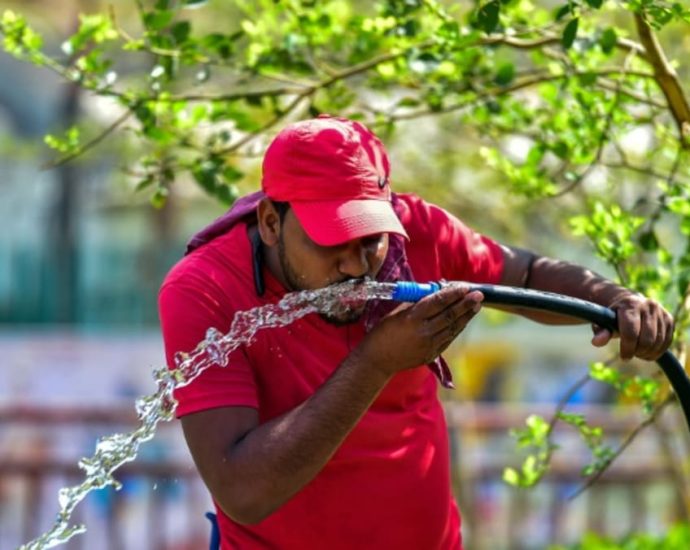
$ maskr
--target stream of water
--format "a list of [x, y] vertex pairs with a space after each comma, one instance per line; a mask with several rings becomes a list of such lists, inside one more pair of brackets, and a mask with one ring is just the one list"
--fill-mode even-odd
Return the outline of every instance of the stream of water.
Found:
[[359, 306], [366, 300], [392, 298], [395, 287], [393, 283], [359, 282], [352, 281], [331, 286], [324, 289], [289, 293], [277, 303], [263, 306], [236, 313], [228, 333], [223, 334], [214, 328], [209, 328], [203, 341], [190, 353], [178, 353], [175, 357], [175, 368], [162, 368], [154, 370], [154, 377], [157, 387], [155, 392], [136, 400], [135, 404], [139, 425], [131, 432], [108, 435], [98, 440], [94, 454], [79, 461], [79, 466], [84, 472], [84, 480], [79, 485], [63, 488], [58, 492], [59, 511], [52, 528], [32, 541], [21, 546], [18, 550], [43, 550], [65, 543], [74, 536], [86, 531], [86, 525], [70, 525], [70, 519], [77, 505], [92, 491], [110, 486], [120, 489], [120, 484], [113, 476], [114, 471], [122, 465], [135, 459], [141, 444], [153, 438], [158, 422], [172, 420], [177, 404], [172, 391], [188, 384], [211, 365], [226, 366], [229, 354], [241, 345], [251, 345], [257, 330], [285, 326], [311, 313], [337, 315]]

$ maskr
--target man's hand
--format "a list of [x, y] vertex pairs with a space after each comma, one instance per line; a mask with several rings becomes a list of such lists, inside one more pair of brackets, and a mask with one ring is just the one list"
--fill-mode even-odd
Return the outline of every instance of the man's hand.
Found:
[[483, 297], [482, 293], [477, 291], [469, 292], [467, 287], [453, 285], [442, 289], [412, 305], [406, 304], [400, 306], [390, 314], [370, 332], [360, 344], [356, 352], [363, 361], [380, 369], [389, 376], [399, 371], [428, 363], [440, 355], [476, 314], [480, 310]]
[[655, 360], [670, 346], [674, 331], [673, 317], [659, 304], [655, 301], [636, 294], [629, 293], [613, 301], [608, 307], [617, 313], [618, 323], [618, 332], [614, 335], [608, 330], [598, 326], [593, 326], [594, 335], [592, 341], [593, 346], [601, 347], [605, 345], [614, 337], [620, 336], [620, 357], [625, 360], [637, 357], [647, 360]]

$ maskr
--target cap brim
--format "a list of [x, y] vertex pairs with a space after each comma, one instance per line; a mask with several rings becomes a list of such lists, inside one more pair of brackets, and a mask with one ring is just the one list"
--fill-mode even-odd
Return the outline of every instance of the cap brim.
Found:
[[394, 233], [402, 236], [409, 240], [408, 235], [394, 211], [389, 201], [368, 199], [356, 199], [358, 200], [340, 201], [290, 202], [291, 206], [298, 220], [309, 237], [318, 244], [324, 246], [333, 246], [371, 235], [383, 233]]

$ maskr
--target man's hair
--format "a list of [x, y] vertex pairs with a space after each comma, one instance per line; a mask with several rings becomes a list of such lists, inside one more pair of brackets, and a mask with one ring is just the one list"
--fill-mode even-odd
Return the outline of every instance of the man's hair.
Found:
[[279, 216], [281, 224], [283, 223], [286, 215], [290, 208], [289, 202], [283, 201], [271, 201]]

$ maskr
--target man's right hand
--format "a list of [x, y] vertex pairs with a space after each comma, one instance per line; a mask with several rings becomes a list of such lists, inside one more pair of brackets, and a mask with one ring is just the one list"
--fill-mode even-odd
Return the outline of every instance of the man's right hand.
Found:
[[484, 297], [480, 291], [469, 292], [467, 286], [453, 285], [444, 288], [414, 304], [403, 304], [381, 321], [364, 339], [355, 351], [363, 362], [374, 366], [390, 376], [399, 371], [429, 363], [441, 354], [467, 325], [480, 309]]

